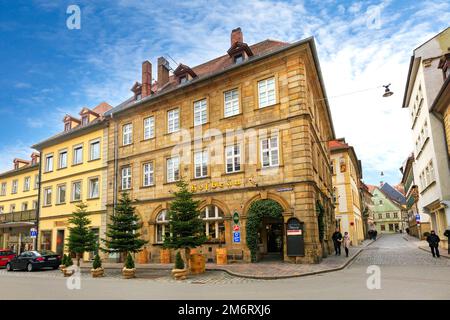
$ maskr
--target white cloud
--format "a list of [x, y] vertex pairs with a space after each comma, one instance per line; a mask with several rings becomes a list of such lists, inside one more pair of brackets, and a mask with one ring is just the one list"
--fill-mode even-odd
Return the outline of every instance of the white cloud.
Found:
[[26, 160], [30, 158], [30, 156], [33, 151], [30, 149], [29, 144], [21, 140], [17, 141], [10, 141], [10, 143], [3, 143], [0, 147], [0, 153], [3, 155], [0, 159], [0, 172], [8, 171], [13, 169], [13, 158], [22, 158]]

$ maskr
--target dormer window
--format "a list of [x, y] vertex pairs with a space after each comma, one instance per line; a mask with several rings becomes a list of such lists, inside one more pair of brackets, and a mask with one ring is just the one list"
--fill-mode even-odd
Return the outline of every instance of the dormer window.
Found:
[[89, 117], [90, 116], [86, 115], [82, 117], [82, 125], [87, 125], [89, 122]]
[[179, 78], [179, 83], [182, 84], [187, 82], [188, 80], [187, 76], [183, 76]]
[[197, 74], [189, 67], [185, 65], [181, 64], [179, 64], [179, 66], [174, 70], [174, 74], [177, 79], [178, 79], [178, 83], [181, 84], [185, 83], [197, 77]]
[[243, 54], [239, 54], [239, 55], [234, 56], [234, 63], [236, 64], [240, 63], [244, 61], [244, 57]]
[[64, 128], [65, 131], [69, 131], [71, 128], [71, 122], [66, 122]]
[[141, 93], [137, 93], [139, 94], [135, 94], [135, 99], [136, 101], [141, 100], [142, 96]]

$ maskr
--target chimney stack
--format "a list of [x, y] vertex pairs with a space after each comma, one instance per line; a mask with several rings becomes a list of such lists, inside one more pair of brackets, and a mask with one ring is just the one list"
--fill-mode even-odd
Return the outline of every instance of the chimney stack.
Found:
[[169, 80], [169, 63], [164, 57], [160, 57], [159, 56], [158, 61], [157, 78], [158, 88], [160, 88], [164, 86]]
[[151, 93], [151, 89], [152, 71], [152, 67], [151, 63], [147, 60], [142, 63], [142, 98], [146, 98], [145, 97], [150, 95]]
[[232, 47], [235, 43], [239, 42], [243, 43], [243, 35], [240, 27], [237, 28], [232, 30], [231, 35], [231, 45]]

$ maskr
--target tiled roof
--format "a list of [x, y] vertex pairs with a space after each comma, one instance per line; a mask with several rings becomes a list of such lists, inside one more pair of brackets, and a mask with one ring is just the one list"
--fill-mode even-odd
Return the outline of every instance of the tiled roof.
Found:
[[106, 102], [102, 102], [93, 109], [91, 110], [100, 115], [102, 115], [106, 112], [112, 109], [113, 107], [107, 103]]
[[406, 204], [406, 200], [405, 196], [401, 193], [395, 188], [393, 187], [388, 183], [383, 183], [381, 189], [388, 198], [397, 203], [401, 205], [405, 205]]
[[345, 141], [346, 140], [342, 138], [340, 139], [333, 140], [328, 142], [328, 147], [329, 145], [330, 150], [342, 149], [346, 149], [350, 147]]

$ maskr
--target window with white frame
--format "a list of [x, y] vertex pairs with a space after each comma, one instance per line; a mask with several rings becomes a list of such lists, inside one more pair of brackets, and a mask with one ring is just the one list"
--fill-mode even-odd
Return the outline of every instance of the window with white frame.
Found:
[[204, 99], [199, 101], [194, 102], [194, 126], [205, 124], [207, 121], [207, 101], [208, 100]]
[[145, 187], [154, 185], [154, 167], [153, 162], [149, 162], [144, 164], [143, 165], [143, 186]]
[[144, 140], [150, 139], [154, 137], [155, 135], [155, 127], [154, 116], [150, 116], [152, 117], [148, 117], [143, 120], [144, 130]]
[[50, 155], [46, 155], [45, 162], [45, 172], [49, 172], [53, 171], [53, 154], [48, 154]]
[[4, 206], [0, 206], [0, 214], [4, 213]]
[[44, 189], [44, 206], [50, 206], [52, 202], [52, 188], [50, 187], [48, 187]]
[[66, 185], [61, 185], [57, 186], [57, 204], [62, 204], [66, 202]]
[[23, 202], [21, 206], [21, 211], [27, 211], [28, 209], [28, 202]]
[[167, 127], [168, 133], [172, 133], [178, 131], [179, 129], [179, 109], [177, 108], [175, 109], [169, 110], [167, 113], [167, 120], [168, 122]]
[[30, 189], [31, 181], [31, 177], [25, 177], [24, 180], [24, 191], [29, 191]]
[[132, 143], [132, 133], [133, 127], [131, 123], [127, 124], [125, 124], [122, 129], [123, 133], [122, 131], [123, 141], [123, 145], [128, 145]]
[[225, 148], [226, 162], [226, 173], [230, 173], [237, 172], [241, 170], [241, 149], [240, 145], [236, 144], [234, 145], [228, 146]]
[[199, 178], [206, 177], [208, 174], [208, 153], [207, 149], [202, 151], [196, 152], [194, 154], [194, 174], [195, 178]]
[[270, 78], [258, 81], [258, 94], [259, 108], [262, 108], [275, 104], [276, 100], [275, 85], [275, 78], [273, 77], [271, 78]]
[[72, 201], [81, 201], [82, 197], [81, 189], [82, 187], [82, 182], [80, 181], [75, 181], [73, 182], [72, 183]]
[[98, 139], [90, 142], [89, 151], [89, 160], [91, 161], [100, 159], [100, 140]]
[[239, 92], [237, 88], [235, 89], [224, 92], [224, 117], [228, 117], [233, 116], [239, 114]]
[[214, 205], [210, 205], [205, 207], [202, 211], [202, 215], [201, 216], [203, 220], [205, 228], [205, 233], [208, 239], [209, 240], [216, 239], [224, 241], [224, 214], [222, 210], [218, 207]]
[[2, 196], [6, 196], [7, 183], [5, 182], [4, 181], [1, 185], [0, 194]]
[[67, 166], [67, 150], [63, 150], [59, 152], [58, 168], [60, 169], [68, 167]]
[[39, 187], [39, 175], [37, 175], [39, 174], [35, 175], [34, 185], [34, 189], [38, 189]]
[[82, 163], [83, 161], [83, 146], [81, 145], [77, 146], [76, 145], [73, 149], [73, 165], [77, 165]]
[[172, 157], [167, 159], [166, 161], [167, 177], [167, 182], [173, 182], [178, 181], [180, 177], [179, 176], [180, 167], [179, 162], [179, 158], [177, 155], [176, 157]]
[[89, 182], [89, 198], [91, 199], [98, 198], [99, 196], [99, 178], [95, 177], [96, 178], [90, 178], [88, 184]]
[[11, 204], [10, 207], [10, 213], [11, 213], [15, 212], [16, 206], [15, 204]]
[[261, 139], [261, 163], [262, 167], [267, 167], [278, 166], [279, 164], [279, 144], [278, 137], [277, 135], [269, 138], [265, 138]]
[[164, 238], [169, 234], [169, 223], [168, 212], [167, 210], [163, 210], [157, 215], [156, 220], [156, 243], [162, 243], [164, 242]]
[[12, 183], [12, 188], [11, 192], [12, 194], [16, 194], [18, 190], [18, 180], [13, 180]]
[[35, 210], [37, 209], [38, 205], [38, 201], [37, 200], [33, 200], [32, 205], [32, 209]]
[[126, 167], [122, 168], [122, 190], [127, 190], [131, 189], [132, 178], [131, 171], [131, 167], [127, 166], [129, 167]]

